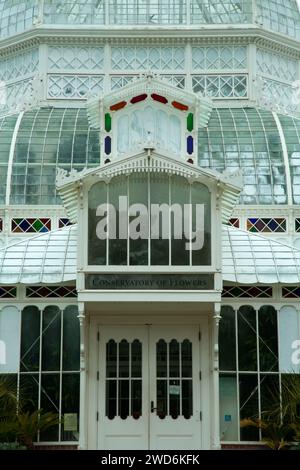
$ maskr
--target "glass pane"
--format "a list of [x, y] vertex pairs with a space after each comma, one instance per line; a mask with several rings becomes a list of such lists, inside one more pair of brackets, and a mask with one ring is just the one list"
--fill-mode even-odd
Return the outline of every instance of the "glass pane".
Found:
[[[15, 306], [6, 306], [1, 309], [0, 314], [0, 373], [18, 373], [20, 361], [20, 342], [21, 320], [21, 313]], [[4, 348], [4, 356], [2, 359], [2, 348]]]
[[277, 313], [274, 307], [268, 306], [264, 306], [260, 308], [258, 313], [259, 331], [259, 338], [260, 360], [260, 371], [278, 371], [278, 338], [277, 317]]
[[[247, 375], [245, 374], [240, 374], [239, 379], [240, 403], [240, 420], [248, 418], [258, 417], [258, 379], [256, 374]], [[259, 441], [259, 431], [255, 428], [249, 427], [241, 428], [241, 440], [246, 441]]]
[[192, 376], [192, 343], [188, 340], [184, 340], [181, 345], [181, 351], [182, 371], [182, 377], [187, 377], [191, 378]]
[[149, 228], [148, 203], [148, 174], [139, 173], [130, 175], [129, 180], [129, 204], [131, 207], [131, 214], [129, 218], [130, 244], [130, 265], [148, 265], [148, 250]]
[[129, 344], [126, 340], [122, 340], [119, 344], [119, 377], [128, 378], [129, 376]]
[[225, 371], [232, 371], [236, 370], [236, 338], [235, 317], [235, 313], [232, 307], [227, 306], [223, 306], [221, 312], [222, 317], [219, 328], [219, 348], [220, 366], [220, 370]]
[[108, 378], [117, 377], [117, 343], [113, 340], [111, 340], [107, 343], [106, 348], [106, 377]]
[[169, 265], [169, 235], [170, 231], [169, 216], [169, 176], [156, 173], [151, 173], [150, 178], [150, 184], [151, 204], [159, 205], [160, 209], [157, 216], [151, 214], [151, 265]]
[[158, 416], [162, 419], [166, 418], [167, 412], [167, 381], [165, 380], [157, 380], [157, 416]]
[[107, 247], [106, 245], [107, 241], [98, 238], [96, 230], [99, 222], [103, 220], [104, 216], [101, 217], [96, 215], [97, 209], [101, 204], [107, 204], [107, 185], [103, 182], [99, 182], [93, 186], [90, 190], [88, 198], [89, 198], [88, 223], [88, 261], [89, 265], [106, 265], [106, 251]]
[[169, 414], [173, 419], [177, 419], [180, 414], [180, 398], [181, 392], [180, 381], [178, 380], [170, 380], [169, 383]]
[[63, 371], [74, 371], [79, 370], [80, 362], [80, 330], [78, 317], [78, 310], [77, 306], [68, 306], [63, 313]]
[[235, 375], [222, 375], [220, 378], [220, 423], [221, 441], [238, 441], [238, 417], [237, 410], [238, 412], [237, 393], [237, 379]]
[[32, 412], [38, 409], [39, 384], [39, 378], [38, 374], [27, 375], [21, 374], [20, 377], [20, 399], [24, 401], [24, 410], [27, 411]]
[[136, 340], [134, 340], [131, 345], [131, 377], [141, 377], [142, 375], [142, 345], [140, 341]]
[[239, 369], [245, 371], [257, 371], [257, 348], [256, 325], [256, 312], [252, 307], [248, 306], [244, 306], [239, 309], [238, 314], [238, 339], [239, 361]]
[[[60, 385], [59, 374], [42, 374], [41, 385], [41, 407], [43, 411], [47, 412], [51, 411], [55, 413], [59, 413], [59, 401]], [[58, 441], [58, 425], [50, 428], [41, 434], [39, 439], [42, 441]]]
[[60, 370], [60, 360], [61, 338], [61, 312], [59, 308], [60, 307], [50, 306], [46, 307], [43, 313], [42, 348], [42, 370], [47, 371]]
[[184, 204], [190, 204], [190, 186], [183, 177], [176, 176], [172, 176], [170, 180], [171, 182], [171, 202], [173, 209], [171, 212], [171, 265], [189, 265], [189, 251], [187, 247], [187, 240], [184, 231], [184, 220], [183, 216], [184, 212]]
[[[62, 411], [61, 409], [62, 416], [65, 420], [65, 423], [62, 423], [62, 432], [61, 441], [79, 441], [79, 398], [80, 378], [80, 374], [63, 374], [62, 377]], [[66, 414], [74, 415], [72, 417], [71, 429], [69, 429]], [[75, 424], [73, 424], [77, 422], [77, 428]]]
[[187, 419], [188, 419], [192, 416], [193, 412], [193, 401], [192, 384], [192, 380], [183, 380], [182, 383], [182, 415]]
[[[124, 210], [122, 209], [123, 205], [119, 205], [120, 200], [119, 197], [128, 197], [127, 182], [127, 177], [122, 176], [113, 178], [108, 186], [109, 194], [109, 202], [115, 209], [115, 234], [112, 233], [112, 229], [110, 229], [109, 244], [109, 265], [123, 265], [127, 264], [127, 251], [128, 217], [127, 206], [125, 203]], [[112, 217], [111, 221], [113, 221]]]
[[261, 406], [262, 418], [266, 414], [271, 411], [276, 407], [280, 405], [279, 377], [278, 375], [260, 375], [260, 386], [261, 402]]
[[174, 339], [170, 342], [169, 347], [169, 377], [178, 377], [180, 376], [179, 367], [179, 343], [175, 340]]
[[160, 339], [156, 345], [156, 349], [157, 367], [157, 377], [167, 377], [167, 344], [164, 340]]
[[132, 380], [131, 385], [131, 413], [134, 419], [138, 419], [142, 414], [142, 381], [140, 380]]
[[119, 389], [119, 415], [122, 419], [126, 419], [129, 415], [129, 380], [120, 380], [118, 385]]
[[192, 214], [192, 265], [198, 265], [207, 266], [211, 265], [211, 197], [208, 188], [202, 184], [196, 182], [191, 185], [191, 199], [193, 207]]
[[115, 380], [107, 380], [106, 383], [106, 415], [109, 419], [113, 419], [116, 416], [117, 412], [117, 381]]
[[21, 325], [21, 371], [39, 371], [40, 342], [40, 312], [38, 308], [33, 306], [29, 306], [24, 308], [22, 312]]

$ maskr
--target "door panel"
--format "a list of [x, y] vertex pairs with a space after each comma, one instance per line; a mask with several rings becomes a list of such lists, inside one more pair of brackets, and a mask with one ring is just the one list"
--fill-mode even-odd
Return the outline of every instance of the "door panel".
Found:
[[154, 404], [150, 410], [150, 449], [200, 449], [200, 409], [199, 348], [198, 331], [197, 327], [180, 328], [152, 326], [150, 332], [149, 365], [150, 371], [150, 402]]
[[148, 386], [147, 327], [119, 327], [101, 329], [100, 333], [99, 396], [99, 449], [148, 449]]
[[99, 408], [98, 441], [99, 449], [197, 449], [201, 447], [200, 438], [200, 405], [199, 352], [198, 327], [147, 326], [133, 327], [119, 326], [100, 328], [99, 383]]

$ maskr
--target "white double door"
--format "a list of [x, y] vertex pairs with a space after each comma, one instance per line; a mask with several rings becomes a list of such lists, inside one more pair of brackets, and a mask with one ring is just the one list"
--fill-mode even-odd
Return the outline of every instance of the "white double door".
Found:
[[98, 448], [111, 450], [122, 449], [162, 449], [201, 449], [200, 377], [199, 326], [160, 326], [146, 325], [144, 326], [116, 326], [100, 328], [99, 355], [98, 430]]

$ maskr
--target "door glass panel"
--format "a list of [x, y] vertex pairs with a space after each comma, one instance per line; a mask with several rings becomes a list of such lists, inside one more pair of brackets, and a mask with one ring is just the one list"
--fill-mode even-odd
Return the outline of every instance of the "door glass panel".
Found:
[[157, 404], [157, 415], [162, 419], [170, 415], [174, 420], [181, 416], [189, 420], [193, 413], [193, 400], [192, 377], [192, 343], [186, 339], [182, 342], [173, 339], [167, 344], [164, 340], [160, 339], [156, 344], [157, 384], [156, 388], [157, 392], [156, 400]]
[[167, 377], [167, 343], [163, 340], [161, 338], [157, 344], [156, 352], [157, 356], [157, 377]]
[[124, 339], [119, 343], [110, 338], [106, 345], [106, 415], [109, 419], [113, 419], [118, 416], [125, 419], [131, 416], [137, 420], [142, 414], [142, 345], [140, 341], [136, 339], [131, 343]]

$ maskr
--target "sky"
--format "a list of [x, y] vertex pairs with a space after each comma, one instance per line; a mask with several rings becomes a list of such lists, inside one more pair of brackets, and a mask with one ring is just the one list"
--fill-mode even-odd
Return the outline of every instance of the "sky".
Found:
[[298, 5], [299, 13], [300, 11], [300, 0], [296, 0], [296, 1]]

